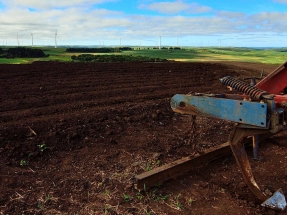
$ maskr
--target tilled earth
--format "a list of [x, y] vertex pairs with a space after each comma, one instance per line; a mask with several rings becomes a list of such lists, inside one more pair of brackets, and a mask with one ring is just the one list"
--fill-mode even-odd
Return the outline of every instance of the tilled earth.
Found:
[[[0, 214], [269, 214], [284, 214], [260, 206], [243, 181], [241, 174], [232, 155], [227, 156], [203, 166], [180, 177], [166, 182], [156, 187], [142, 191], [135, 189], [135, 175], [146, 171], [226, 142], [233, 124], [225, 121], [198, 117], [195, 123], [195, 133], [192, 129], [192, 122], [190, 116], [179, 115], [172, 112], [169, 102], [172, 96], [179, 93], [184, 94], [191, 92], [212, 93], [230, 93], [227, 88], [220, 83], [218, 79], [228, 75], [241, 78], [259, 75], [261, 70], [271, 72], [277, 66], [245, 63], [181, 63], [177, 62], [159, 63], [103, 63], [91, 64], [48, 62], [36, 62], [29, 65], [0, 65], [0, 189]], [[281, 135], [267, 139], [260, 144], [260, 161], [250, 160], [256, 179], [263, 191], [270, 195], [280, 187], [287, 193], [287, 156], [285, 136]]]

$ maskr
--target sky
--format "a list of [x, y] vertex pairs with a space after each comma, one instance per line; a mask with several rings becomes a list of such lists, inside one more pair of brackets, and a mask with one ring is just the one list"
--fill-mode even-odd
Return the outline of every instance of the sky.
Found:
[[197, 0], [193, 1], [185, 0], [59, 0], [0, 0], [0, 45], [17, 46], [31, 46], [33, 41], [34, 46], [50, 45], [55, 47], [55, 41], [58, 47], [62, 45], [115, 46], [205, 46], [228, 47], [287, 47], [287, 0]]

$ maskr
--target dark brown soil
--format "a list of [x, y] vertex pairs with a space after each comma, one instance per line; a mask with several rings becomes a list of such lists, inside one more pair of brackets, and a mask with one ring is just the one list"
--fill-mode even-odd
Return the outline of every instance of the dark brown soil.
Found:
[[[135, 182], [134, 176], [148, 170], [225, 142], [232, 127], [232, 123], [215, 119], [197, 118], [196, 125], [196, 133], [192, 134], [190, 117], [173, 113], [168, 102], [174, 94], [191, 92], [214, 93], [228, 93], [227, 88], [220, 83], [218, 79], [228, 75], [238, 77], [259, 76], [262, 69], [270, 73], [277, 66], [239, 63], [107, 63], [88, 64], [47, 62], [36, 62], [30, 65], [0, 65], [0, 157], [0, 214], [172, 214], [284, 214], [261, 207], [243, 181], [241, 174], [232, 155], [220, 159], [152, 189], [139, 192], [134, 186]], [[287, 162], [286, 139], [283, 135], [265, 140], [260, 147], [261, 161], [250, 160], [256, 179], [263, 191], [275, 192], [280, 186], [287, 193]]]

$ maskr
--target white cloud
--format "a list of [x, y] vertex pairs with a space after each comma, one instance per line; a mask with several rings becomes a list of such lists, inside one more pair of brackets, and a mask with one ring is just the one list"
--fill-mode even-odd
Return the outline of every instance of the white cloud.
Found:
[[152, 3], [147, 5], [143, 4], [140, 5], [139, 8], [144, 9], [146, 9], [156, 11], [163, 14], [176, 14], [181, 12], [190, 13], [203, 13], [210, 12], [212, 9], [209, 7], [200, 5], [196, 3], [192, 3], [188, 4], [181, 1], [182, 0], [176, 0], [178, 1], [168, 2], [160, 2]]
[[193, 35], [200, 35], [204, 36], [211, 35], [237, 34], [248, 33], [265, 33], [269, 32], [278, 33], [286, 33], [287, 25], [286, 21], [287, 19], [287, 13], [261, 13], [250, 16], [242, 13], [218, 12], [217, 14], [211, 17], [207, 16], [201, 16], [197, 17], [189, 16], [152, 16], [154, 17], [138, 16], [133, 18], [134, 22], [128, 27], [136, 34], [142, 34], [158, 36], [173, 36], [180, 35], [184, 36]]
[[286, 23], [287, 17], [287, 12], [283, 13], [275, 12], [272, 13], [268, 12], [264, 12], [250, 16], [250, 23], [253, 25], [250, 25], [250, 29], [254, 29], [255, 30], [265, 32], [263, 31], [275, 32], [280, 34], [282, 33], [286, 33], [287, 25], [287, 21]]
[[16, 34], [19, 34], [19, 38], [29, 42], [30, 38], [30, 30], [34, 35], [34, 40], [41, 39], [53, 43], [54, 34], [57, 28], [59, 44], [63, 43], [68, 44], [79, 43], [76, 41], [85, 41], [91, 44], [98, 43], [99, 40], [119, 40], [119, 38], [130, 40], [140, 38], [154, 38], [159, 36], [166, 37], [201, 36], [252, 33], [262, 33], [272, 32], [276, 34], [286, 33], [287, 23], [283, 21], [287, 19], [287, 13], [262, 13], [249, 16], [241, 13], [219, 12], [215, 15], [211, 17], [203, 16], [198, 17], [188, 16], [148, 16], [140, 15], [128, 16], [118, 12], [105, 10], [93, 10], [87, 11], [76, 8], [71, 8], [64, 10], [53, 10], [41, 12], [36, 11], [32, 12], [27, 9], [13, 9], [0, 14], [0, 29], [6, 29], [0, 32], [0, 40], [8, 37], [14, 39], [15, 43]]
[[65, 40], [65, 43], [73, 43], [73, 41], [94, 41], [103, 38], [107, 39], [116, 37], [114, 35], [119, 34], [119, 30], [124, 29], [129, 26], [131, 21], [119, 12], [102, 9], [96, 9], [87, 11], [82, 8], [74, 7], [63, 10], [56, 9], [45, 11], [30, 11], [27, 9], [10, 9], [0, 13], [0, 40], [7, 38], [11, 41], [15, 41], [16, 35], [18, 34], [20, 39], [24, 40], [28, 43], [30, 39], [30, 32], [33, 32], [35, 43], [37, 43], [37, 39], [43, 41], [50, 41], [52, 44], [55, 31], [57, 30], [59, 42]]
[[287, 4], [287, 0], [273, 0], [276, 2], [283, 3], [283, 4]]
[[87, 4], [90, 5], [94, 4], [98, 4], [106, 2], [110, 2], [114, 0], [2, 0], [2, 3], [7, 6], [15, 8], [16, 7], [21, 7], [37, 9], [44, 9], [59, 8], [63, 8], [75, 6], [83, 6]]
[[[277, 12], [265, 12], [249, 15], [240, 12], [216, 11], [194, 3], [187, 4], [182, 1], [165, 2], [161, 2], [157, 5], [152, 3], [148, 4], [146, 0], [143, 8], [151, 7], [155, 10], [162, 10], [162, 13], [166, 13], [171, 14], [169, 16], [161, 15], [156, 16], [142, 15], [128, 15], [120, 11], [114, 11], [92, 7], [92, 5], [104, 1], [80, 0], [62, 1], [58, 3], [55, 1], [49, 1], [49, 5], [32, 0], [4, 0], [8, 5], [5, 10], [3, 8], [0, 14], [0, 45], [6, 38], [15, 44], [16, 40], [16, 35], [27, 44], [31, 42], [31, 37], [30, 32], [33, 32], [35, 44], [43, 40], [47, 44], [53, 44], [54, 37], [56, 29], [58, 32], [58, 44], [78, 44], [82, 43], [91, 44], [97, 44], [101, 41], [119, 41], [119, 39], [130, 41], [145, 38], [148, 40], [153, 40], [159, 36], [163, 38], [172, 37], [187, 37], [191, 36], [201, 38], [209, 36], [216, 37], [219, 35], [233, 35], [232, 38], [241, 38], [237, 35], [247, 34], [262, 35], [266, 33], [269, 35], [286, 35], [287, 31], [287, 12], [283, 13]], [[209, 12], [213, 12], [208, 14], [190, 15], [188, 13], [203, 12]], [[171, 15], [180, 13], [185, 11], [185, 15]], [[10, 6], [22, 2], [22, 4], [15, 6]], [[31, 7], [37, 10], [30, 10]]]

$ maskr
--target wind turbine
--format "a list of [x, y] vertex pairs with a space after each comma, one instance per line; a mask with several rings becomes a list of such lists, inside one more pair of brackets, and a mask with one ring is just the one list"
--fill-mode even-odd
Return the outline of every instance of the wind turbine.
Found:
[[17, 42], [19, 48], [19, 43], [18, 34], [17, 32]]
[[33, 46], [33, 35], [31, 31], [32, 44], [32, 48]]
[[56, 29], [55, 36], [55, 48], [57, 48], [57, 31]]

